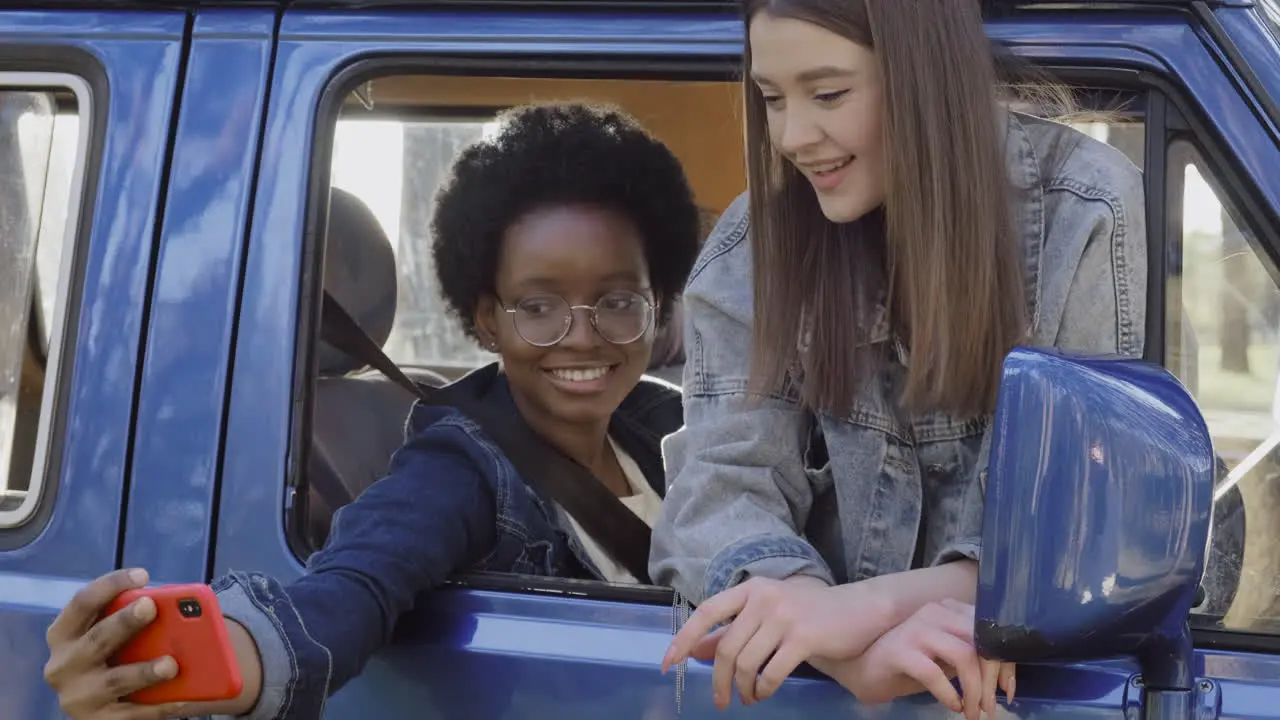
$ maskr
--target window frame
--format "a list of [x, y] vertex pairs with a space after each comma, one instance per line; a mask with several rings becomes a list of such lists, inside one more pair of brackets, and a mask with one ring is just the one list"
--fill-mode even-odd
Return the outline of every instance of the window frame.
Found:
[[[79, 283], [75, 282], [84, 230], [88, 226], [90, 189], [88, 178], [96, 156], [94, 145], [98, 113], [90, 79], [69, 70], [10, 69], [0, 64], [0, 92], [12, 90], [57, 90], [71, 92], [76, 99], [78, 123], [75, 158], [69, 182], [70, 192], [62, 238], [63, 247], [57, 275], [54, 308], [47, 327], [42, 327], [43, 337], [47, 340], [46, 373], [29, 486], [16, 508], [0, 511], [0, 550], [8, 549], [3, 535], [24, 529], [35, 517], [56, 484], [56, 478], [51, 478], [50, 459], [60, 442], [54, 429], [61, 416], [59, 401], [70, 363], [64, 361], [75, 353], [69, 330], [74, 327], [74, 314], [71, 310], [79, 290]], [[39, 311], [38, 299], [27, 308], [28, 314]]]
[[[310, 506], [308, 488], [304, 478], [310, 455], [322, 291], [323, 240], [327, 231], [328, 204], [324, 200], [330, 187], [334, 137], [345, 99], [365, 83], [378, 77], [412, 74], [537, 79], [673, 80], [722, 82], [735, 80], [740, 72], [740, 57], [681, 59], [668, 58], [561, 59], [521, 57], [516, 60], [500, 57], [462, 58], [427, 54], [363, 58], [349, 63], [328, 80], [313, 117], [312, 142], [304, 219], [303, 261], [291, 399], [296, 411], [292, 414], [283, 534], [294, 560], [304, 564], [314, 549], [307, 540], [305, 529]], [[525, 594], [568, 596], [596, 600], [670, 606], [674, 596], [670, 588], [608, 584], [603, 582], [492, 573], [462, 573], [446, 581], [444, 586]], [[483, 105], [460, 106], [463, 115], [468, 116]]]
[[[726, 81], [738, 77], [740, 57], [695, 60], [629, 59], [590, 63], [579, 60], [533, 60], [522, 57], [519, 71], [507, 58], [448, 58], [426, 55], [357, 59], [331, 78], [314, 117], [312, 152], [306, 210], [304, 262], [292, 395], [297, 412], [293, 416], [287, 491], [292, 500], [285, 509], [285, 535], [295, 559], [303, 560], [312, 550], [303, 538], [307, 508], [304, 474], [309, 453], [314, 377], [313, 358], [318, 346], [321, 248], [317, 244], [327, 228], [327, 204], [319, 201], [329, 184], [334, 131], [345, 97], [372, 77], [396, 74], [419, 74], [540, 78], [648, 79]], [[1148, 268], [1146, 360], [1165, 366], [1166, 286], [1171, 229], [1180, 227], [1182, 202], [1167, 195], [1173, 185], [1168, 175], [1169, 148], [1177, 138], [1190, 139], [1224, 191], [1223, 204], [1235, 212], [1274, 263], [1280, 265], [1280, 225], [1276, 213], [1259, 196], [1259, 192], [1223, 147], [1202, 110], [1174, 83], [1150, 71], [1089, 63], [1035, 63], [1036, 69], [1073, 88], [1132, 93], [1143, 100], [1144, 147], [1143, 170], [1146, 193]], [[493, 573], [465, 573], [446, 580], [445, 587], [524, 594], [566, 596], [599, 601], [654, 605], [671, 604], [674, 592], [661, 587], [615, 585], [602, 582]], [[1190, 619], [1196, 648], [1280, 653], [1280, 636], [1222, 629], [1193, 614]]]

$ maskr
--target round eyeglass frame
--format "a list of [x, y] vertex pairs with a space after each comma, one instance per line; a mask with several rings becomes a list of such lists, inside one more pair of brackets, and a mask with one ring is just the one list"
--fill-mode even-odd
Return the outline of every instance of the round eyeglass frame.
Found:
[[[499, 303], [503, 311], [511, 315], [512, 325], [518, 336], [525, 342], [536, 347], [552, 347], [563, 341], [571, 331], [576, 317], [575, 310], [590, 310], [590, 321], [593, 329], [603, 340], [614, 345], [626, 345], [637, 341], [649, 331], [654, 323], [656, 306], [654, 302], [641, 292], [626, 290], [606, 293], [594, 305], [573, 305], [562, 297], [550, 293], [537, 295], [522, 299], [516, 303], [514, 307], [508, 307], [499, 298]], [[598, 322], [599, 303], [609, 297], [623, 294], [635, 297], [643, 302], [646, 310], [644, 324], [635, 336], [627, 340], [614, 340], [601, 331]], [[515, 315], [520, 309], [521, 305], [530, 300], [555, 297], [567, 308], [564, 316], [563, 328], [555, 340], [548, 342], [533, 342], [520, 329], [520, 324]]]

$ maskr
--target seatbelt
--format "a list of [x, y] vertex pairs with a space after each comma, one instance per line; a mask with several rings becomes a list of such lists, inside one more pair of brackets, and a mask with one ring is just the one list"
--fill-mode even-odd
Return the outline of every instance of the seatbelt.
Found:
[[631, 511], [588, 470], [545, 442], [516, 414], [502, 413], [448, 388], [435, 388], [415, 383], [397, 367], [326, 290], [323, 300], [321, 336], [325, 342], [363, 364], [374, 368], [427, 405], [453, 407], [474, 421], [502, 450], [524, 480], [563, 508], [605, 552], [642, 583], [650, 584], [647, 570], [651, 532], [649, 527]]

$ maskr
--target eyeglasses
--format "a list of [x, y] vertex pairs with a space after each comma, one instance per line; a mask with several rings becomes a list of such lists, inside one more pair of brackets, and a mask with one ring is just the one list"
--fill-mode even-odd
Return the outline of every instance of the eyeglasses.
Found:
[[570, 332], [574, 318], [573, 311], [578, 309], [591, 310], [591, 324], [602, 338], [611, 344], [622, 345], [636, 341], [646, 333], [653, 322], [654, 308], [649, 299], [640, 293], [632, 291], [615, 291], [602, 296], [593, 306], [571, 305], [561, 297], [549, 294], [532, 296], [521, 299], [514, 308], [502, 307], [506, 312], [512, 315], [514, 327], [518, 335], [529, 344], [540, 347], [550, 347], [562, 341]]

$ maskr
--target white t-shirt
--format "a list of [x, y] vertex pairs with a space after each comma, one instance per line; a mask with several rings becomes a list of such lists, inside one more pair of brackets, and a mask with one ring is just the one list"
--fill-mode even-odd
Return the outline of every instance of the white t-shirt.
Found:
[[[623, 504], [650, 527], [654, 525], [660, 512], [662, 500], [649, 483], [634, 460], [610, 437], [609, 441], [627, 480], [633, 492], [631, 496], [619, 498]], [[569, 516], [569, 520], [589, 557], [603, 575], [606, 581], [617, 583], [638, 583], [637, 579], [623, 567], [612, 559], [583, 529], [573, 517]]]

